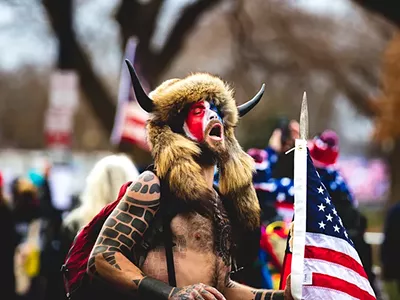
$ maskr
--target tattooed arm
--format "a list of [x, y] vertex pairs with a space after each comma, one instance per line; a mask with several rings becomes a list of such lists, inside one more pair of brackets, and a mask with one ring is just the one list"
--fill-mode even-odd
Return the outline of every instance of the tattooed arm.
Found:
[[[263, 300], [291, 300], [293, 299], [290, 292], [290, 286], [289, 284], [285, 290], [269, 290], [255, 289], [235, 282], [230, 279], [226, 284], [224, 295], [227, 300], [238, 300], [242, 299]], [[290, 280], [287, 281], [290, 282]]]
[[148, 228], [159, 208], [160, 204], [160, 183], [158, 178], [150, 171], [146, 171], [140, 176], [138, 180], [129, 187], [126, 193], [112, 213], [105, 222], [93, 249], [88, 264], [88, 273], [95, 277], [103, 280], [112, 285], [116, 288], [129, 294], [136, 294], [137, 291], [142, 299], [213, 299], [224, 300], [225, 298], [215, 289], [200, 283], [180, 288], [175, 288], [170, 286], [163, 282], [147, 276], [127, 258], [132, 254], [132, 248], [137, 244], [141, 242], [143, 235]]
[[[119, 289], [129, 293], [133, 293], [138, 289], [139, 283], [143, 280], [144, 276], [140, 269], [136, 266], [128, 259], [132, 254], [132, 248], [137, 244], [141, 242], [143, 235], [148, 228], [159, 208], [160, 204], [160, 183], [158, 178], [150, 171], [146, 171], [140, 176], [136, 182], [132, 183], [115, 209], [105, 222], [93, 249], [88, 264], [88, 273], [103, 280]], [[161, 291], [168, 297], [173, 288], [166, 286], [168, 288]]]

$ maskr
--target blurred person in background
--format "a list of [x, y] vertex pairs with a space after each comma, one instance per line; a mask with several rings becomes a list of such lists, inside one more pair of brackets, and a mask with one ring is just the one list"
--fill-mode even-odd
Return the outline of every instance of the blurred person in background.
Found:
[[62, 275], [60, 269], [78, 231], [90, 222], [96, 214], [108, 204], [116, 199], [121, 185], [131, 180], [135, 180], [139, 175], [137, 168], [130, 158], [124, 154], [115, 154], [104, 157], [96, 163], [86, 178], [86, 183], [83, 191], [78, 199], [79, 201], [77, 207], [72, 210], [67, 216], [56, 225], [61, 227], [61, 233], [59, 237], [60, 245], [60, 251], [56, 261], [50, 261], [57, 266], [57, 274], [55, 278], [51, 283], [51, 289], [47, 290], [45, 300], [60, 299], [66, 299], [63, 283]]
[[15, 286], [14, 263], [14, 255], [16, 243], [16, 235], [14, 222], [12, 212], [9, 201], [5, 197], [3, 189], [4, 185], [3, 177], [0, 171], [0, 224], [1, 236], [3, 240], [2, 245], [0, 248], [0, 255], [1, 259], [0, 263], [1, 277], [2, 279], [0, 283], [1, 293], [1, 298], [3, 299], [12, 300], [16, 299]]
[[343, 177], [341, 176], [336, 164], [339, 156], [339, 138], [335, 131], [331, 130], [325, 130], [320, 134], [315, 136], [313, 139], [308, 142], [308, 146], [311, 157], [323, 183], [327, 189], [330, 195], [334, 199], [337, 210], [343, 205], [357, 207], [357, 203]]
[[37, 189], [38, 191], [38, 196], [41, 216], [45, 219], [50, 220], [54, 219], [58, 219], [61, 212], [56, 209], [53, 203], [53, 201], [50, 186], [49, 178], [52, 167], [50, 163], [46, 162], [42, 169], [37, 170], [33, 169], [29, 171], [28, 175], [30, 179]]
[[385, 285], [386, 290], [391, 300], [400, 299], [400, 262], [399, 258], [400, 250], [400, 236], [399, 232], [400, 226], [400, 203], [397, 203], [388, 210], [385, 222], [384, 231], [384, 240], [381, 246], [380, 253], [380, 258], [382, 265], [382, 275]]
[[15, 222], [16, 234], [16, 242], [17, 246], [15, 254], [15, 265], [16, 291], [19, 299], [38, 299], [40, 292], [40, 283], [38, 277], [40, 269], [40, 234], [41, 230], [40, 207], [37, 189], [29, 178], [21, 177], [17, 177], [12, 183], [11, 189], [12, 197], [13, 217]]
[[95, 215], [105, 206], [118, 197], [120, 186], [129, 181], [134, 180], [140, 175], [135, 165], [127, 155], [123, 154], [115, 154], [103, 158], [96, 163], [87, 177], [84, 190], [79, 199], [80, 203], [77, 208], [71, 211], [66, 217], [63, 222], [63, 253], [66, 254], [75, 236], [80, 229], [92, 220]]
[[259, 284], [264, 288], [271, 288], [278, 289], [280, 280], [280, 272], [282, 266], [288, 232], [288, 225], [292, 220], [293, 216], [294, 198], [293, 186], [294, 168], [294, 152], [286, 153], [289, 149], [293, 148], [295, 139], [299, 137], [299, 126], [298, 122], [294, 120], [290, 121], [285, 118], [281, 118], [278, 123], [269, 140], [268, 145], [265, 149], [259, 149], [253, 148], [248, 150], [248, 154], [253, 158], [255, 162], [256, 172], [253, 177], [253, 182], [261, 208], [261, 222], [262, 220], [260, 246], [258, 260], [253, 271], [254, 274], [259, 274]]
[[311, 157], [322, 182], [326, 188], [345, 226], [347, 231], [351, 237], [358, 235], [361, 228], [361, 216], [356, 207], [356, 203], [343, 177], [341, 176], [336, 164], [339, 156], [339, 138], [335, 132], [331, 130], [326, 130], [316, 136], [308, 142], [308, 146]]
[[38, 197], [38, 191], [36, 186], [32, 182], [29, 178], [23, 177], [17, 177], [12, 181], [11, 186], [13, 213], [15, 219], [17, 232], [17, 244], [21, 244], [27, 238], [29, 231], [29, 227], [32, 222], [40, 218], [40, 205]]
[[288, 223], [291, 222], [293, 214], [293, 204], [294, 200], [293, 196], [294, 156], [293, 152], [285, 153], [290, 149], [294, 147], [294, 141], [299, 135], [299, 125], [297, 121], [292, 121], [282, 118], [279, 122], [277, 127], [273, 132], [265, 149], [249, 149], [248, 154], [252, 156], [256, 164], [256, 173], [253, 178], [254, 184], [262, 210], [262, 221], [267, 224], [279, 220], [283, 220]]
[[60, 264], [63, 260], [65, 255], [62, 251], [61, 246], [61, 234], [62, 212], [56, 209], [54, 205], [50, 187], [49, 177], [51, 170], [51, 165], [47, 162], [41, 169], [33, 169], [29, 171], [29, 177], [37, 189], [38, 193], [41, 222], [41, 245], [40, 268], [40, 280], [43, 298], [44, 300], [57, 299], [61, 299], [62, 294], [62, 283], [59, 278], [60, 276]]

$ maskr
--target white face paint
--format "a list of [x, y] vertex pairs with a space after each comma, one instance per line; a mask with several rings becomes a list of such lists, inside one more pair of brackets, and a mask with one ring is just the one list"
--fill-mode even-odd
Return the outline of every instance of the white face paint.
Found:
[[205, 137], [205, 131], [210, 121], [214, 120], [218, 120], [222, 121], [221, 117], [217, 114], [217, 108], [213, 105], [212, 105], [207, 101], [202, 100], [198, 102], [193, 103], [189, 110], [188, 114], [183, 126], [184, 131], [187, 136], [192, 139], [196, 141], [200, 142], [204, 141]]

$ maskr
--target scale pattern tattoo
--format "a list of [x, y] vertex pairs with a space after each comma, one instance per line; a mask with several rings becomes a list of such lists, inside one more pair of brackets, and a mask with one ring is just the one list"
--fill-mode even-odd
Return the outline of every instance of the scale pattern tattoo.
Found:
[[120, 271], [121, 269], [115, 258], [115, 253], [119, 252], [123, 254], [126, 258], [131, 259], [132, 253], [132, 248], [141, 241], [143, 235], [149, 226], [160, 206], [160, 183], [158, 178], [150, 171], [146, 171], [138, 178], [137, 182], [131, 185], [124, 196], [104, 224], [102, 229], [96, 242], [90, 259], [88, 263], [88, 269], [94, 276], [98, 275], [95, 265], [95, 260], [98, 254], [101, 254], [104, 259], [112, 266]]

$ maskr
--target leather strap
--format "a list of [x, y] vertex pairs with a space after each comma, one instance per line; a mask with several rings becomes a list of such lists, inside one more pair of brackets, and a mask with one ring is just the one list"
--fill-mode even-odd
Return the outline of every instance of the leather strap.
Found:
[[163, 229], [164, 241], [166, 256], [169, 285], [173, 287], [176, 287], [176, 280], [174, 263], [173, 252], [172, 233], [171, 228], [170, 224], [171, 224], [170, 220], [171, 221], [170, 217], [165, 216], [163, 222]]

